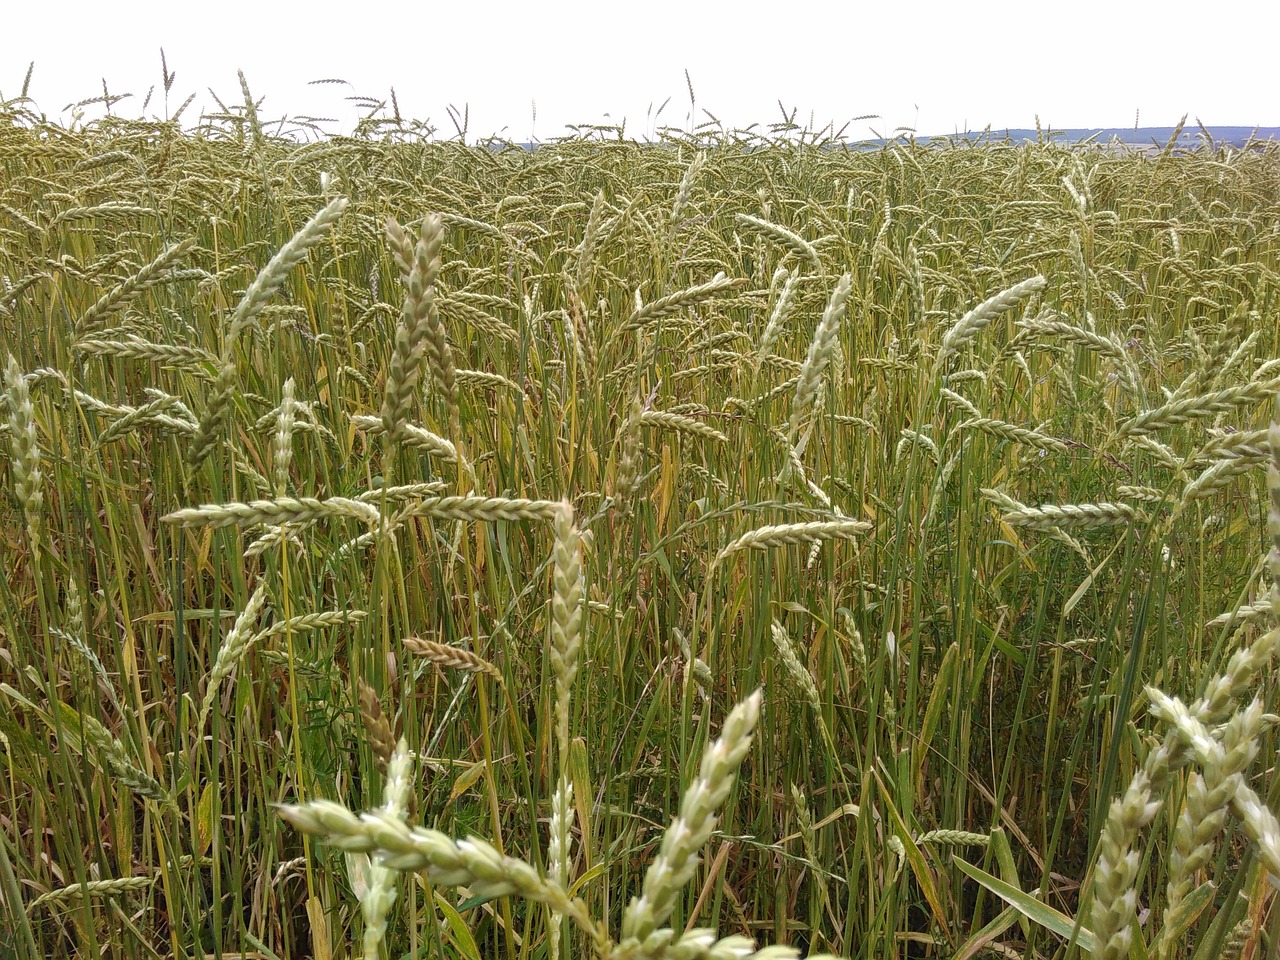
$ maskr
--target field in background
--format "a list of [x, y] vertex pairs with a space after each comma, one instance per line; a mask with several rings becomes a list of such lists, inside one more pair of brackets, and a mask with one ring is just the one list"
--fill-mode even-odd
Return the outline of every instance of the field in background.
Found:
[[[555, 668], [548, 651], [553, 508], [477, 505], [475, 496], [573, 505], [582, 537], [584, 643], [572, 708], [573, 890], [614, 935], [707, 744], [734, 703], [762, 688], [762, 717], [717, 831], [671, 922], [856, 957], [1063, 954], [1063, 937], [1020, 916], [973, 878], [971, 864], [1074, 918], [1108, 810], [1152, 744], [1145, 684], [1187, 698], [1269, 626], [1264, 562], [1268, 402], [1280, 386], [1280, 147], [1168, 149], [1151, 156], [1057, 144], [893, 145], [871, 152], [726, 137], [483, 149], [382, 134], [301, 145], [267, 136], [251, 110], [233, 111], [196, 137], [172, 124], [107, 119], [75, 132], [44, 125], [12, 104], [0, 117], [0, 341], [15, 360], [7, 378], [0, 608], [0, 851], [15, 948], [62, 956], [344, 956], [359, 948], [365, 873], [332, 845], [305, 844], [276, 806], [319, 797], [375, 808], [394, 734], [417, 753], [410, 822], [487, 839], [544, 869], [556, 771]], [[387, 956], [547, 956], [546, 918], [519, 899], [471, 897], [408, 878], [389, 916]], [[1243, 929], [1263, 951], [1269, 888], [1234, 826], [1204, 874], [1217, 880], [1170, 949], [1212, 955]], [[412, 356], [396, 344], [405, 293], [387, 218], [417, 233], [433, 212], [445, 228], [433, 298], [442, 331]], [[1153, 823], [1135, 905], [1160, 917], [1180, 791]], [[334, 217], [270, 299], [243, 306], [263, 266], [322, 208]], [[173, 518], [184, 507], [259, 505]], [[831, 305], [849, 274], [843, 318]]]

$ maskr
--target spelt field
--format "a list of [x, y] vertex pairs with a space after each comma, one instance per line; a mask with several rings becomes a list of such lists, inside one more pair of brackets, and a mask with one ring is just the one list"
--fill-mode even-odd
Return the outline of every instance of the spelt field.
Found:
[[786, 129], [769, 136], [700, 131], [642, 144], [599, 132], [530, 149], [433, 140], [392, 119], [309, 144], [274, 135], [247, 100], [195, 126], [110, 117], [70, 129], [46, 123], [21, 100], [0, 106], [0, 330], [4, 360], [0, 626], [0, 954], [20, 957], [761, 958], [827, 953], [854, 958], [1262, 957], [1277, 949], [1280, 778], [1270, 776], [1276, 745], [1272, 537], [1280, 538], [1280, 473], [1266, 480], [1280, 436], [1267, 428], [1280, 380], [1280, 148], [1201, 147], [1146, 155], [1092, 145], [906, 142], [861, 151]]

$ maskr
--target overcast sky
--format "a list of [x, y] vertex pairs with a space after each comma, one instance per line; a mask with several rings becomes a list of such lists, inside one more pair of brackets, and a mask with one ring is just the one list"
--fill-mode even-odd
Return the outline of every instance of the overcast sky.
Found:
[[[861, 114], [880, 115], [849, 126], [856, 137], [910, 126], [922, 134], [1035, 125], [1035, 114], [1052, 127], [1123, 126], [1169, 126], [1186, 113], [1211, 125], [1280, 125], [1280, 83], [1275, 70], [1280, 3], [1221, 1], [1209, 4], [1079, 0], [1073, 4], [1012, 2], [734, 3], [658, 0], [618, 3], [569, 0], [300, 4], [271, 0], [210, 2], [55, 2], [8, 3], [0, 39], [0, 95], [17, 97], [29, 61], [36, 61], [29, 92], [44, 114], [69, 119], [66, 104], [100, 94], [104, 76], [112, 93], [133, 92], [116, 110], [135, 117], [150, 86], [157, 88], [147, 113], [164, 116], [160, 48], [176, 76], [169, 100], [173, 110], [192, 92], [199, 94], [184, 122], [213, 107], [209, 87], [229, 104], [242, 102], [235, 70], [243, 69], [266, 120], [287, 114], [336, 117], [330, 132], [348, 132], [359, 115], [346, 96], [386, 98], [395, 87], [402, 114], [428, 120], [452, 134], [447, 107], [469, 105], [469, 139], [497, 132], [517, 140], [562, 136], [568, 123], [616, 123], [626, 118], [628, 132], [642, 137], [656, 125], [649, 113], [671, 98], [658, 122], [687, 128], [691, 111], [684, 71], [691, 77], [698, 123], [711, 113], [729, 127], [778, 121], [779, 99], [800, 125], [842, 124]], [[318, 79], [343, 79], [352, 85], [307, 85]]]

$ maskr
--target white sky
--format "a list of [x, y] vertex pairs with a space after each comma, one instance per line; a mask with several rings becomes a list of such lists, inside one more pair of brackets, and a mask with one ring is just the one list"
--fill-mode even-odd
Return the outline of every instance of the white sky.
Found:
[[[331, 132], [348, 132], [359, 113], [342, 99], [351, 93], [385, 99], [394, 84], [403, 115], [428, 120], [452, 134], [446, 107], [470, 105], [469, 139], [499, 131], [515, 140], [561, 136], [567, 123], [627, 121], [627, 133], [642, 136], [654, 126], [645, 113], [671, 98], [660, 122], [686, 128], [691, 109], [683, 71], [690, 71], [700, 121], [704, 107], [730, 127], [777, 121], [779, 98], [802, 126], [880, 114], [849, 126], [852, 137], [912, 126], [921, 134], [1034, 125], [1036, 113], [1051, 127], [1133, 126], [1137, 109], [1143, 126], [1171, 126], [1186, 112], [1210, 125], [1280, 125], [1280, 88], [1274, 66], [1280, 3], [1087, 0], [1067, 4], [999, 1], [702, 3], [695, 0], [476, 2], [253, 2], [16, 2], [7, 3], [0, 38], [0, 95], [17, 97], [29, 61], [36, 61], [30, 93], [44, 113], [59, 118], [66, 103], [100, 94], [104, 76], [112, 93], [133, 92], [116, 110], [135, 117], [150, 85], [158, 88], [148, 112], [162, 114], [160, 47], [176, 78], [169, 101], [174, 109], [193, 91], [200, 95], [183, 119], [192, 122], [201, 106], [216, 109], [206, 89], [211, 88], [229, 105], [242, 102], [235, 70], [242, 67], [265, 118], [303, 114], [341, 118]], [[353, 87], [306, 85], [321, 78], [345, 78]]]

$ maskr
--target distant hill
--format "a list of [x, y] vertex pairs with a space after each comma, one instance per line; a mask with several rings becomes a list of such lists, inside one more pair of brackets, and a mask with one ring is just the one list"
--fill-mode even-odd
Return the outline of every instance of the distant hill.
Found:
[[[1102, 144], [1116, 142], [1137, 147], [1164, 147], [1174, 137], [1177, 127], [1083, 128], [1045, 129], [1039, 133], [1034, 129], [1010, 128], [973, 131], [946, 136], [916, 137], [917, 142], [927, 142], [931, 140], [965, 140], [973, 142], [1010, 140], [1016, 142], [1050, 139], [1066, 143], [1077, 143], [1089, 140]], [[1215, 143], [1239, 148], [1251, 141], [1274, 140], [1280, 141], [1280, 127], [1208, 126], [1206, 130]], [[1183, 127], [1174, 146], [1189, 149], [1198, 146], [1205, 138], [1199, 127]], [[874, 140], [867, 143], [882, 144], [885, 140]]]

